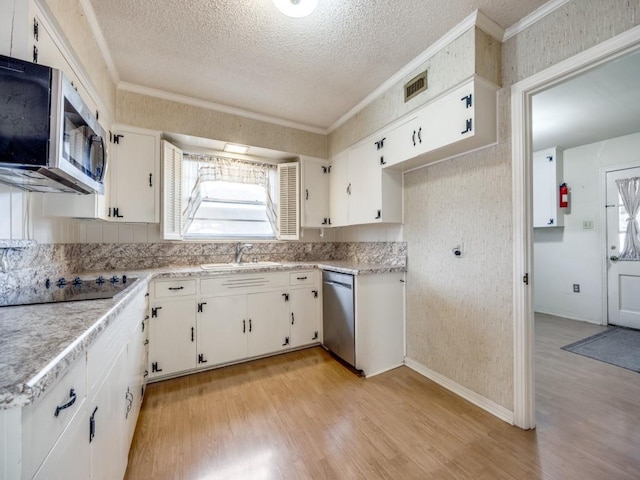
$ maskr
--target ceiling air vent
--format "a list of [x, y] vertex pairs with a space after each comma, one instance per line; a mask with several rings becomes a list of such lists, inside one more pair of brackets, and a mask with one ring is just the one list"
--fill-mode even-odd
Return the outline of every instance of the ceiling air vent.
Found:
[[405, 103], [409, 100], [416, 96], [427, 89], [427, 70], [412, 79], [404, 86], [404, 99]]

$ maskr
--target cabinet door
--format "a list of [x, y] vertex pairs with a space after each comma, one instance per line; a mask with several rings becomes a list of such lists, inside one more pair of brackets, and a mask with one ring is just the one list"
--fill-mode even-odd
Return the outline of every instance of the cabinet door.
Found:
[[267, 292], [247, 295], [248, 331], [248, 356], [253, 357], [286, 349], [290, 346], [288, 317], [289, 305], [284, 294], [280, 292]]
[[330, 215], [329, 210], [329, 181], [328, 162], [321, 160], [301, 158], [301, 170], [302, 186], [301, 190], [302, 202], [302, 211], [301, 226], [308, 228], [321, 228], [327, 226]]
[[127, 451], [131, 443], [133, 436], [139, 411], [141, 406], [143, 393], [144, 375], [146, 368], [143, 368], [143, 364], [145, 348], [144, 342], [146, 336], [142, 329], [143, 324], [141, 321], [132, 334], [127, 345], [127, 370], [126, 374], [128, 380], [125, 391], [126, 401], [126, 409], [125, 413], [126, 433], [124, 441]]
[[85, 410], [78, 415], [72, 422], [51, 451], [41, 467], [33, 478], [35, 480], [57, 479], [74, 480], [85, 480], [91, 477], [91, 456], [90, 445], [87, 436], [87, 427], [89, 423], [89, 417]]
[[317, 286], [290, 290], [290, 339], [291, 347], [297, 347], [309, 344], [317, 343], [319, 340], [319, 291]]
[[348, 188], [349, 184], [348, 175], [348, 152], [344, 151], [332, 160], [329, 180], [330, 192], [330, 221], [332, 226], [343, 226], [348, 224], [348, 215], [349, 201]]
[[417, 155], [446, 146], [464, 139], [473, 136], [475, 127], [474, 122], [475, 102], [473, 81], [454, 90], [430, 104], [419, 113], [418, 120], [418, 127], [422, 132], [421, 136], [422, 140], [421, 147], [414, 153]]
[[202, 312], [198, 313], [197, 322], [197, 344], [198, 356], [202, 355], [202, 362], [198, 365], [203, 367], [231, 362], [247, 357], [247, 345], [248, 323], [246, 294], [203, 299], [202, 306]]
[[159, 153], [160, 139], [159, 134], [152, 132], [146, 133], [121, 129], [116, 134], [119, 142], [111, 145], [111, 180], [112, 184], [111, 211], [112, 219], [116, 221], [128, 222], [159, 223], [159, 205], [158, 190]]
[[348, 159], [348, 179], [350, 186], [348, 224], [352, 225], [374, 223], [381, 219], [381, 177], [382, 167], [380, 163], [380, 156], [373, 141], [367, 141], [349, 150]]
[[126, 347], [119, 352], [118, 358], [99, 389], [89, 405], [90, 426], [89, 433], [91, 456], [91, 480], [97, 480], [101, 479], [108, 480], [116, 478], [123, 478], [126, 468], [128, 447], [124, 447], [126, 400]]
[[161, 302], [154, 305], [156, 316], [151, 316], [149, 324], [150, 350], [149, 354], [150, 370], [150, 377], [162, 376], [196, 368], [196, 344], [195, 340], [196, 314], [196, 300], [177, 300], [169, 302]]
[[386, 133], [383, 147], [384, 167], [390, 167], [395, 165], [415, 156], [421, 145], [423, 132], [421, 131], [416, 117], [413, 117]]

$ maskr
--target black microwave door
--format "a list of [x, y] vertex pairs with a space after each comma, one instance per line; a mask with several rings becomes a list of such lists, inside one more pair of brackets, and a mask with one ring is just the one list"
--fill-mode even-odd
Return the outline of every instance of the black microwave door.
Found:
[[0, 163], [27, 165], [48, 165], [50, 127], [50, 93], [51, 72], [50, 68], [6, 57], [0, 56]]

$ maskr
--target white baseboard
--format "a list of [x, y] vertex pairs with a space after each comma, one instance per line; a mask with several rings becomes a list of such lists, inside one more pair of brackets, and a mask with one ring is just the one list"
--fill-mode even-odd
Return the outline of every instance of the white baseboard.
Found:
[[406, 366], [468, 401], [511, 425], [514, 425], [514, 416], [513, 412], [467, 388], [411, 359], [407, 357], [405, 361]]
[[597, 325], [605, 325], [599, 321], [576, 317], [571, 315], [568, 315], [563, 313], [551, 312], [543, 310], [535, 309], [533, 313], [539, 313], [545, 315], [563, 318], [576, 321]]

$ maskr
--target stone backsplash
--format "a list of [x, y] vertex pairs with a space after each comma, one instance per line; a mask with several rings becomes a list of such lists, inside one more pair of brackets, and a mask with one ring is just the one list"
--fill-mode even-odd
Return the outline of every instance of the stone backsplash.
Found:
[[[0, 293], [44, 282], [46, 278], [56, 279], [64, 276], [68, 277], [83, 272], [102, 272], [156, 268], [193, 266], [205, 263], [225, 263], [234, 261], [236, 243], [157, 243], [135, 244], [54, 244], [36, 245], [20, 250], [8, 251], [9, 269], [5, 272], [0, 272]], [[243, 260], [295, 262], [300, 261], [351, 261], [359, 263], [406, 265], [407, 249], [405, 242], [261, 242], [245, 252]]]

